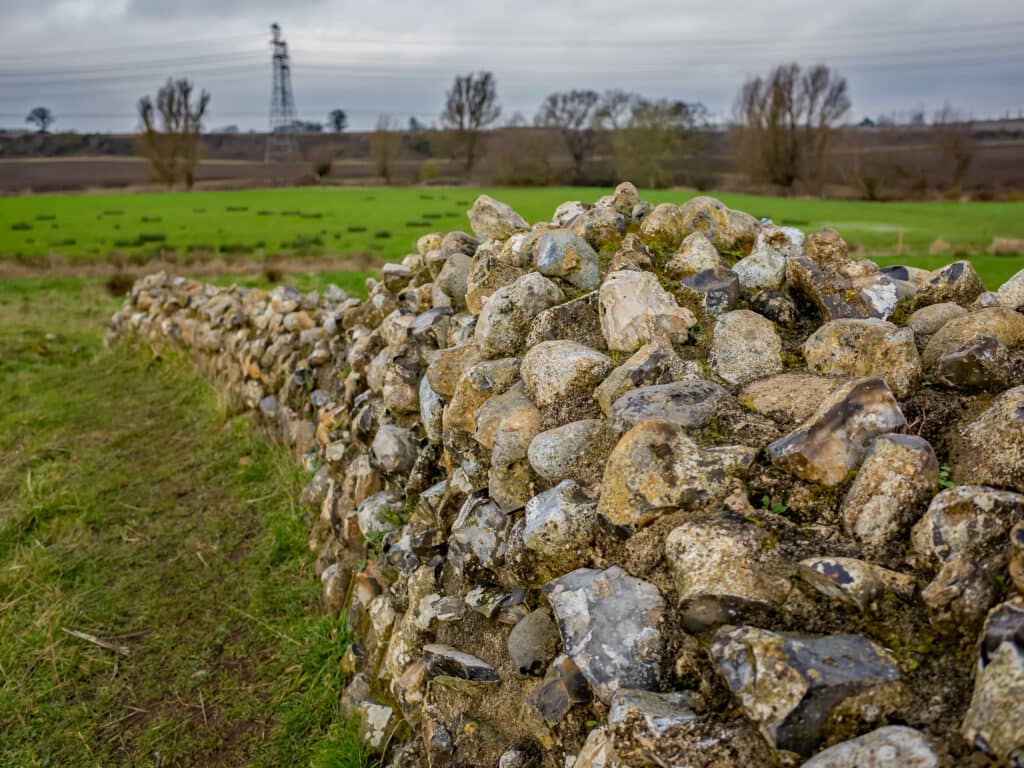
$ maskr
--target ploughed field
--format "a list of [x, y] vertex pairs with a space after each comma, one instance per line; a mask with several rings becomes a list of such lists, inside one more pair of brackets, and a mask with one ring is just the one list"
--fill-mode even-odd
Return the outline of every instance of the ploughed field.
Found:
[[[0, 199], [0, 262], [31, 267], [65, 264], [113, 263], [141, 266], [156, 258], [181, 264], [181, 271], [222, 260], [262, 262], [279, 258], [355, 260], [365, 269], [378, 261], [400, 260], [419, 236], [431, 232], [470, 228], [465, 212], [482, 191], [508, 202], [529, 221], [547, 220], [560, 202], [575, 199], [592, 202], [611, 190], [598, 188], [482, 189], [478, 188], [414, 188], [292, 189], [179, 193], [42, 196]], [[877, 203], [736, 195], [719, 195], [727, 205], [811, 233], [826, 225], [837, 229], [849, 243], [853, 254], [873, 258], [883, 265], [900, 263], [932, 269], [960, 258], [970, 258], [988, 288], [994, 289], [1024, 265], [1020, 244], [1006, 256], [988, 252], [995, 239], [1024, 240], [1024, 203], [936, 202]], [[679, 190], [644, 191], [647, 201], [681, 203], [698, 193]]]

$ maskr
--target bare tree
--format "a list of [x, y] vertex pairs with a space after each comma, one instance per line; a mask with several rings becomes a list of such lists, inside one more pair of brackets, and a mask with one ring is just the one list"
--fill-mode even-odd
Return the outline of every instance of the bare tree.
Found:
[[169, 186], [182, 180], [188, 189], [193, 186], [195, 169], [199, 161], [202, 120], [210, 101], [210, 94], [203, 89], [196, 101], [192, 100], [193, 86], [187, 79], [169, 80], [158, 90], [155, 105], [148, 95], [139, 100], [140, 131], [136, 141], [137, 149], [149, 162], [157, 178]]
[[38, 133], [43, 134], [47, 133], [47, 129], [55, 120], [51, 110], [45, 107], [37, 106], [30, 111], [26, 118], [26, 122], [34, 124], [38, 127]]
[[501, 113], [497, 100], [496, 84], [492, 72], [483, 71], [455, 77], [452, 88], [447, 92], [445, 109], [441, 116], [441, 125], [454, 131], [464, 160], [465, 171], [470, 171], [477, 159], [481, 132], [497, 121]]
[[550, 94], [543, 103], [535, 119], [535, 126], [553, 128], [558, 130], [573, 160], [573, 182], [578, 183], [582, 180], [584, 164], [594, 145], [594, 125], [599, 96], [594, 90], [574, 90]]
[[344, 131], [348, 124], [348, 117], [346, 111], [337, 107], [336, 109], [330, 111], [328, 118], [328, 124], [334, 132], [340, 133]]
[[595, 117], [597, 126], [602, 129], [615, 131], [626, 126], [630, 116], [631, 106], [637, 98], [636, 94], [619, 89], [605, 90], [596, 111]]
[[976, 153], [976, 144], [971, 123], [950, 105], [946, 104], [934, 116], [932, 121], [936, 145], [941, 154], [945, 168], [945, 175], [949, 182], [948, 191], [955, 193], [961, 190]]
[[394, 125], [389, 117], [383, 115], [379, 117], [375, 130], [371, 134], [369, 139], [370, 151], [378, 175], [384, 178], [387, 184], [391, 183], [400, 147], [400, 135], [395, 129]]
[[777, 67], [767, 78], [758, 77], [745, 82], [736, 101], [736, 137], [740, 156], [749, 174], [758, 179], [790, 189], [798, 179], [813, 184], [820, 179], [824, 155], [835, 128], [851, 107], [845, 78], [822, 64], [803, 71], [795, 62]]
[[612, 138], [619, 178], [627, 178], [648, 187], [663, 187], [672, 181], [671, 161], [699, 148], [703, 140], [699, 129], [707, 126], [707, 109], [698, 102], [652, 100], [636, 97], [632, 102], [628, 121]]

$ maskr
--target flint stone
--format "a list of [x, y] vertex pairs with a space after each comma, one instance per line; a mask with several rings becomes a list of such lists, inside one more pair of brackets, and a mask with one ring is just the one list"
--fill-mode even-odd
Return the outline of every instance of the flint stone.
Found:
[[528, 456], [531, 466], [538, 475], [549, 482], [556, 483], [566, 480], [573, 480], [585, 487], [595, 487], [599, 485], [603, 476], [605, 464], [618, 439], [618, 434], [602, 420], [593, 419], [572, 422], [536, 435], [528, 446]]
[[887, 593], [891, 593], [907, 601], [914, 595], [915, 581], [913, 577], [861, 560], [841, 557], [817, 557], [801, 560], [799, 572], [802, 578], [823, 594], [830, 598], [862, 610], [867, 610], [877, 600]]
[[817, 754], [808, 761], [802, 764], [801, 768], [895, 768], [941, 768], [942, 764], [926, 736], [916, 730], [903, 726], [885, 726], [859, 737], [839, 743]]
[[382, 269], [382, 278], [386, 288], [390, 291], [397, 292], [406, 287], [412, 278], [412, 269], [404, 264], [390, 263], [386, 263]]
[[927, 337], [932, 335], [942, 328], [946, 323], [955, 318], [961, 317], [969, 313], [966, 309], [955, 303], [944, 302], [929, 305], [913, 312], [907, 319], [907, 326], [911, 328], [918, 337]]
[[[622, 764], [617, 761], [613, 754], [606, 727], [596, 727], [590, 731], [584, 744], [577, 755], [572, 759], [571, 768], [621, 768]], [[570, 766], [568, 757], [565, 765]]]
[[371, 447], [377, 465], [384, 474], [389, 475], [405, 473], [412, 469], [418, 450], [417, 442], [408, 429], [391, 424], [384, 424], [377, 431]]
[[721, 315], [715, 324], [708, 359], [709, 365], [715, 373], [730, 384], [741, 385], [753, 380], [779, 373], [783, 370], [781, 355], [782, 343], [771, 321], [749, 310], [738, 310]]
[[653, 418], [674, 423], [687, 428], [701, 428], [710, 421], [729, 394], [723, 388], [713, 382], [701, 380], [692, 380], [643, 387], [628, 391], [614, 402], [609, 412], [609, 426], [618, 434], [624, 433], [642, 421]]
[[503, 251], [496, 251], [492, 248], [486, 249], [481, 246], [473, 258], [467, 280], [465, 303], [468, 310], [476, 315], [480, 314], [486, 300], [498, 290], [513, 283], [527, 273], [527, 269], [515, 263], [511, 263], [507, 260]]
[[755, 412], [783, 422], [801, 422], [811, 417], [819, 405], [836, 391], [844, 382], [840, 379], [831, 378], [801, 371], [794, 371], [780, 374], [748, 383], [743, 387], [738, 396], [739, 402], [745, 407]]
[[507, 547], [508, 532], [511, 526], [510, 517], [493, 501], [478, 493], [467, 498], [452, 526], [449, 542], [448, 559], [456, 573], [473, 581], [486, 577], [502, 564]]
[[784, 286], [786, 259], [799, 257], [801, 251], [800, 247], [792, 242], [784, 231], [775, 226], [762, 226], [757, 236], [753, 249], [750, 254], [737, 262], [733, 267], [741, 288], [750, 293], [766, 289], [777, 290]]
[[650, 272], [621, 271], [610, 273], [601, 286], [599, 295], [601, 326], [609, 350], [632, 352], [645, 344], [656, 341], [679, 344], [687, 341], [690, 327], [696, 324], [696, 319], [688, 309], [679, 306], [671, 295], [661, 287], [656, 276]]
[[497, 360], [488, 360], [475, 364], [467, 369], [460, 378], [450, 400], [443, 413], [443, 430], [456, 429], [472, 434], [477, 430], [476, 413], [486, 400], [509, 390], [517, 379], [519, 370], [519, 361], [514, 358], [505, 358]]
[[994, 608], [988, 615], [981, 635], [979, 657], [972, 700], [963, 721], [962, 734], [969, 744], [1013, 766], [1024, 764], [1024, 599], [1018, 596]]
[[719, 629], [711, 644], [711, 652], [721, 672], [749, 718], [760, 725], [764, 734], [775, 746], [809, 756], [827, 735], [829, 716], [848, 699], [868, 696], [862, 708], [884, 711], [889, 700], [895, 696], [900, 671], [890, 653], [860, 635], [844, 634], [821, 637], [781, 634], [753, 627]]
[[1024, 495], [977, 485], [961, 485], [941, 491], [931, 502], [925, 514], [913, 528], [910, 539], [914, 563], [934, 567], [959, 554], [982, 560], [990, 557], [1002, 548], [1005, 535], [1014, 524], [1024, 520]]
[[602, 206], [596, 206], [573, 219], [568, 228], [595, 249], [600, 250], [617, 247], [626, 231], [626, 222], [624, 217], [618, 212], [608, 207]]
[[704, 449], [698, 446], [685, 432], [685, 428], [672, 422], [650, 419], [638, 424], [623, 435], [609, 457], [605, 470], [598, 511], [601, 516], [616, 526], [639, 528], [651, 522], [659, 516], [674, 509], [701, 509], [726, 493], [731, 477], [745, 472], [752, 463], [756, 450], [739, 446]]
[[774, 758], [771, 750], [754, 728], [741, 721], [723, 723], [696, 714], [689, 708], [687, 693], [657, 693], [641, 690], [620, 690], [614, 695], [609, 712], [607, 729], [611, 742], [611, 750], [624, 765], [648, 768], [670, 765], [691, 768], [732, 768], [736, 766], [753, 766], [770, 765]]
[[515, 354], [522, 350], [530, 323], [540, 312], [564, 301], [566, 297], [555, 284], [539, 273], [531, 272], [518, 279], [510, 285], [500, 288], [485, 301], [475, 329], [475, 339], [483, 357], [492, 358]]
[[636, 233], [626, 235], [612, 259], [611, 264], [611, 271], [617, 271], [630, 269], [639, 271], [651, 269], [653, 262], [652, 254]]
[[999, 340], [991, 336], [977, 335], [958, 350], [945, 354], [936, 361], [933, 376], [936, 382], [945, 386], [965, 391], [977, 391], [1002, 392], [1021, 379], [1021, 364]]
[[735, 308], [739, 293], [739, 283], [736, 274], [726, 267], [720, 266], [685, 277], [682, 281], [683, 286], [696, 292], [701, 295], [703, 311], [708, 317], [716, 317]]
[[565, 230], [554, 230], [544, 233], [537, 241], [534, 252], [534, 261], [538, 270], [547, 277], [558, 277], [564, 279], [575, 287], [584, 290], [594, 290], [600, 285], [600, 273], [597, 254], [587, 241], [575, 233]]
[[573, 661], [563, 654], [558, 656], [549, 666], [541, 685], [530, 692], [526, 698], [526, 704], [534, 709], [550, 725], [557, 725], [575, 704], [588, 703], [592, 698], [587, 681]]
[[962, 433], [962, 445], [958, 451], [953, 473], [954, 479], [1001, 487], [1024, 492], [1024, 386], [1019, 386], [1005, 392], [996, 399], [981, 416], [965, 428]]
[[539, 608], [529, 613], [514, 626], [507, 639], [509, 655], [520, 675], [542, 675], [548, 664], [554, 657], [559, 645], [558, 629], [546, 608]]
[[527, 391], [537, 406], [543, 408], [556, 405], [571, 398], [590, 394], [596, 385], [604, 379], [612, 368], [611, 360], [606, 356], [575, 342], [558, 340], [542, 342], [532, 348], [524, 355], [521, 366], [521, 375]]
[[498, 762], [498, 768], [536, 768], [541, 764], [536, 749], [514, 745], [504, 750], [501, 755]]
[[746, 521], [726, 514], [714, 514], [683, 522], [669, 534], [665, 543], [665, 558], [675, 578], [684, 624], [691, 631], [700, 631], [726, 623], [735, 623], [749, 609], [773, 609], [784, 602], [792, 584], [779, 569], [759, 562], [768, 544], [769, 532]]
[[919, 307], [948, 302], [967, 307], [985, 290], [981, 280], [970, 261], [957, 261], [930, 273], [926, 281], [921, 285], [914, 299], [914, 306]]
[[426, 374], [430, 387], [442, 397], [448, 399], [452, 397], [459, 381], [465, 371], [483, 360], [475, 344], [464, 344], [464, 345], [441, 349], [433, 354], [433, 358], [427, 368]]
[[367, 498], [359, 505], [356, 515], [360, 530], [365, 537], [380, 533], [387, 533], [398, 528], [397, 516], [396, 512], [401, 508], [401, 500], [387, 491], [383, 491], [372, 495]]
[[996, 599], [996, 590], [994, 582], [984, 567], [968, 556], [961, 553], [953, 556], [944, 562], [939, 572], [932, 581], [921, 593], [921, 599], [931, 612], [933, 623], [961, 629], [974, 624], [983, 618]]
[[659, 683], [659, 672], [663, 643], [660, 627], [665, 609], [664, 601], [656, 586], [630, 576], [615, 565], [605, 570], [579, 569], [546, 584], [543, 588], [557, 618], [566, 655], [573, 661], [599, 698], [607, 704], [616, 690], [627, 688], [657, 690]]
[[683, 240], [680, 248], [665, 265], [664, 271], [670, 277], [678, 279], [709, 270], [725, 266], [724, 261], [709, 239], [703, 233], [695, 232], [689, 235]]
[[484, 661], [472, 655], [443, 644], [428, 644], [423, 646], [423, 659], [426, 674], [428, 678], [442, 677], [452, 677], [473, 682], [488, 683], [500, 682], [500, 677], [494, 669]]
[[545, 565], [563, 568], [559, 573], [565, 573], [581, 565], [586, 561], [588, 545], [592, 539], [597, 520], [596, 504], [587, 497], [573, 480], [564, 480], [553, 488], [535, 496], [526, 503], [524, 525], [522, 534], [523, 544], [543, 558]]
[[482, 240], [491, 239], [503, 240], [520, 230], [529, 229], [529, 224], [510, 206], [496, 200], [485, 194], [481, 194], [476, 200], [468, 212], [470, 224], [476, 236]]
[[804, 255], [786, 261], [786, 281], [790, 288], [815, 304], [823, 320], [875, 317], [886, 320], [894, 311], [898, 300], [897, 289], [892, 280], [881, 273], [876, 266], [868, 262], [848, 259], [846, 242], [834, 230], [824, 229], [809, 237]]
[[564, 227], [575, 218], [589, 210], [589, 205], [578, 200], [576, 201], [567, 201], [560, 204], [556, 209], [552, 217], [552, 222], [560, 227]]
[[604, 414], [608, 415], [614, 402], [631, 390], [642, 387], [664, 384], [685, 380], [700, 380], [700, 366], [696, 362], [682, 359], [669, 345], [662, 342], [654, 342], [643, 346], [621, 365], [614, 369], [595, 391], [594, 396]]
[[751, 296], [749, 305], [751, 310], [784, 327], [794, 327], [799, 319], [799, 312], [794, 302], [789, 296], [777, 290], [764, 289], [757, 292]]
[[491, 451], [491, 465], [505, 466], [526, 457], [528, 448], [534, 436], [541, 430], [541, 413], [526, 394], [522, 383], [517, 383], [506, 392], [490, 398], [477, 409], [475, 439], [484, 447]]
[[846, 496], [841, 507], [841, 516], [846, 532], [863, 542], [876, 545], [895, 540], [902, 536], [912, 521], [914, 513], [935, 491], [938, 485], [939, 464], [933, 449], [927, 441], [917, 436], [894, 434], [884, 434], [870, 442], [865, 460]]
[[1014, 525], [1010, 533], [1010, 552], [1008, 568], [1009, 575], [1018, 592], [1024, 595], [1024, 521]]
[[642, 222], [639, 231], [639, 236], [645, 245], [661, 250], [674, 249], [678, 247], [687, 233], [684, 229], [684, 219], [683, 214], [679, 206], [669, 203], [661, 203], [649, 212]]
[[983, 309], [949, 320], [931, 337], [921, 356], [923, 366], [927, 369], [931, 369], [941, 357], [961, 349], [978, 334], [994, 337], [1009, 349], [1015, 350], [1024, 345], [1024, 314], [999, 307]]
[[605, 348], [605, 341], [601, 328], [598, 304], [598, 293], [595, 291], [541, 312], [533, 319], [526, 341], [526, 348], [529, 349], [544, 341], [561, 340], [574, 341], [586, 347], [601, 350]]
[[730, 209], [718, 200], [707, 196], [699, 196], [690, 199], [680, 207], [681, 221], [684, 234], [700, 232], [709, 238], [718, 252], [738, 255], [750, 253], [756, 239], [760, 226], [760, 221], [745, 212]]
[[468, 278], [472, 262], [471, 258], [463, 253], [457, 252], [449, 256], [435, 280], [435, 289], [441, 290], [451, 301], [451, 305], [457, 308], [461, 308], [465, 306]]
[[1015, 274], [1002, 285], [996, 292], [996, 299], [999, 305], [1009, 309], [1016, 310], [1024, 306], [1024, 269]]
[[428, 440], [433, 443], [439, 443], [442, 438], [442, 418], [444, 402], [441, 396], [430, 386], [429, 377], [425, 376], [420, 380], [419, 391], [419, 402], [420, 420]]
[[862, 376], [882, 376], [897, 397], [906, 398], [916, 389], [921, 373], [921, 364], [913, 333], [909, 328], [899, 328], [893, 324], [876, 318], [835, 320], [824, 324], [805, 341], [803, 352], [808, 368], [823, 375], [849, 377]]
[[877, 378], [856, 379], [843, 385], [821, 404], [815, 413], [796, 430], [768, 446], [769, 455], [775, 465], [805, 480], [831, 486], [839, 484], [862, 462], [870, 441], [877, 436], [907, 425], [898, 403], [883, 380]]

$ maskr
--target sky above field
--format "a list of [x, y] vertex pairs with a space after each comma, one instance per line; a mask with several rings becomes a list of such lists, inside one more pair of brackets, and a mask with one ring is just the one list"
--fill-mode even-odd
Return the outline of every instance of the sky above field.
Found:
[[1019, 42], [1024, 31], [1024, 4], [1019, 0], [866, 0], [838, 3], [809, 0], [778, 0], [772, 4], [733, 0], [587, 0], [582, 2], [449, 0], [431, 3], [420, 0], [286, 0], [3, 0], [4, 25], [0, 37], [0, 126], [19, 128], [31, 107], [44, 104], [58, 117], [54, 130], [132, 131], [136, 126], [135, 103], [170, 76], [188, 76], [213, 95], [207, 126], [262, 130], [267, 126], [270, 90], [269, 24], [278, 21], [290, 46], [297, 112], [303, 120], [324, 121], [331, 108], [345, 108], [355, 129], [371, 127], [383, 113], [404, 124], [411, 115], [428, 124], [436, 122], [453, 74], [489, 68], [496, 76], [504, 120], [519, 112], [530, 122], [544, 96], [554, 90], [623, 88], [653, 97], [702, 101], [720, 121], [729, 118], [736, 92], [745, 79], [787, 61], [830, 64], [848, 78], [853, 105], [851, 120], [887, 113], [933, 112], [947, 102], [973, 118], [1016, 116], [1024, 109], [1024, 61]]

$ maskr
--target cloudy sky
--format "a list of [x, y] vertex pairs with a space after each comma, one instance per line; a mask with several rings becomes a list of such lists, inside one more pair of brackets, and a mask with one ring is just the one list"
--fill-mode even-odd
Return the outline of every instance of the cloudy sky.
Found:
[[291, 50], [297, 111], [302, 119], [323, 121], [331, 108], [346, 108], [356, 129], [370, 126], [384, 113], [404, 123], [411, 114], [428, 123], [436, 120], [453, 73], [489, 68], [496, 74], [504, 117], [519, 111], [529, 120], [547, 92], [572, 88], [623, 88], [652, 96], [702, 101], [718, 118], [727, 117], [742, 80], [786, 61], [829, 64], [849, 78], [854, 118], [922, 109], [930, 113], [947, 102], [973, 117], [1016, 115], [1024, 108], [1024, 4], [1019, 0], [856, 0], [776, 0], [770, 4], [725, 0], [515, 0], [383, 0], [1, 0], [4, 18], [0, 39], [0, 126], [20, 127], [32, 106], [48, 105], [59, 119], [54, 129], [125, 131], [135, 128], [134, 102], [170, 76], [187, 76], [212, 93], [209, 127], [237, 124], [244, 130], [266, 128], [270, 93], [269, 23], [280, 22]]

